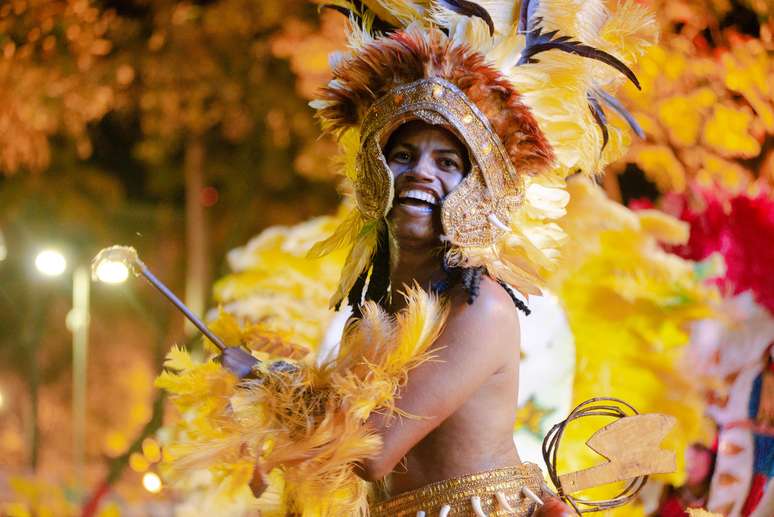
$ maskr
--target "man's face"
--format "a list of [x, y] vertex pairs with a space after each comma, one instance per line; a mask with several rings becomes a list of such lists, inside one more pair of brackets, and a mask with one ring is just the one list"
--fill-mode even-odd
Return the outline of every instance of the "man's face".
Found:
[[395, 191], [394, 202], [389, 217], [393, 224], [396, 236], [403, 245], [436, 244], [442, 232], [440, 210], [443, 199], [461, 182], [469, 168], [466, 150], [460, 141], [448, 130], [419, 121], [411, 121], [401, 126], [393, 133], [384, 149], [384, 155], [395, 179], [394, 184]]

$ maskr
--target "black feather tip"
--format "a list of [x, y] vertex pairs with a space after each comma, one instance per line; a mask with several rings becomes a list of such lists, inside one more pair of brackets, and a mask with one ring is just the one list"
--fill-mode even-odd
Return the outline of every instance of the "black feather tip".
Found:
[[[634, 72], [623, 62], [609, 53], [574, 40], [569, 36], [557, 36], [558, 30], [542, 33], [542, 28], [538, 26], [527, 33], [526, 47], [524, 49], [517, 65], [538, 62], [533, 57], [538, 54], [550, 50], [557, 50], [600, 61], [616, 69], [624, 75], [640, 90], [641, 86]], [[540, 20], [536, 19], [532, 25], [538, 24]]]
[[597, 98], [590, 92], [587, 96], [589, 108], [594, 118], [602, 133], [603, 139], [603, 144], [600, 150], [600, 154], [604, 151], [609, 141], [609, 131], [607, 125], [607, 118]]
[[[340, 5], [324, 3], [320, 5], [320, 9], [326, 8], [334, 10], [348, 17], [354, 18], [361, 28], [364, 28], [363, 19], [363, 15], [368, 9], [364, 6], [360, 0], [352, 0], [352, 4], [356, 9], [349, 9]], [[397, 30], [397, 27], [383, 20], [374, 14], [370, 35], [374, 37], [377, 33], [388, 34]]]
[[495, 29], [491, 16], [485, 8], [474, 2], [463, 0], [439, 0], [438, 3], [448, 9], [462, 15], [472, 17], [477, 17], [483, 20], [487, 24], [491, 37], [494, 33]]

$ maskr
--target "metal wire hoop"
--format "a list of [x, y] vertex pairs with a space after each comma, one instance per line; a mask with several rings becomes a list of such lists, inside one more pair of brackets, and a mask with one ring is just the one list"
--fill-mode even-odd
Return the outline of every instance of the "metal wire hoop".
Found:
[[648, 480], [648, 476], [640, 476], [632, 479], [620, 493], [611, 499], [599, 500], [587, 500], [576, 498], [569, 494], [564, 493], [557, 469], [557, 454], [563, 433], [571, 421], [585, 417], [594, 416], [606, 416], [618, 419], [639, 414], [633, 406], [619, 399], [606, 397], [599, 397], [590, 399], [578, 405], [565, 420], [554, 425], [543, 440], [542, 449], [543, 458], [548, 470], [549, 477], [557, 490], [557, 495], [572, 507], [579, 514], [603, 511], [624, 505], [631, 501], [640, 491]]

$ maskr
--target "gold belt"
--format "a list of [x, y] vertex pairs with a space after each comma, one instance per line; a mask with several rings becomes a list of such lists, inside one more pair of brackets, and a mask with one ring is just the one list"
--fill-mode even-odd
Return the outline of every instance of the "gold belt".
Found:
[[518, 466], [487, 471], [433, 483], [412, 491], [406, 492], [370, 506], [371, 517], [416, 517], [419, 511], [423, 511], [427, 517], [445, 516], [456, 517], [475, 517], [479, 515], [474, 508], [480, 503], [480, 508], [484, 515], [491, 517], [510, 516], [526, 517], [534, 511], [536, 504], [529, 496], [527, 490], [540, 498], [542, 493], [543, 477], [539, 467], [530, 463], [524, 463]]

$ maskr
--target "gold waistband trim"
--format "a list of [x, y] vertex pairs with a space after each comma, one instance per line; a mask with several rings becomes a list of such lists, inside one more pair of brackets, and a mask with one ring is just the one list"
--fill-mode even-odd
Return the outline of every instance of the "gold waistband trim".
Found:
[[[400, 494], [385, 501], [372, 505], [370, 509], [371, 517], [416, 517], [418, 511], [424, 511], [427, 517], [437, 517], [445, 504], [450, 507], [449, 517], [476, 517], [471, 500], [475, 495], [480, 498], [482, 511], [490, 517], [511, 516], [528, 516], [534, 511], [535, 503], [523, 494], [523, 488], [527, 487], [540, 498], [542, 491], [543, 477], [539, 467], [530, 463], [524, 463], [519, 466], [486, 471], [430, 484], [418, 489]], [[497, 500], [497, 492], [501, 493], [514, 512], [508, 512]]]

